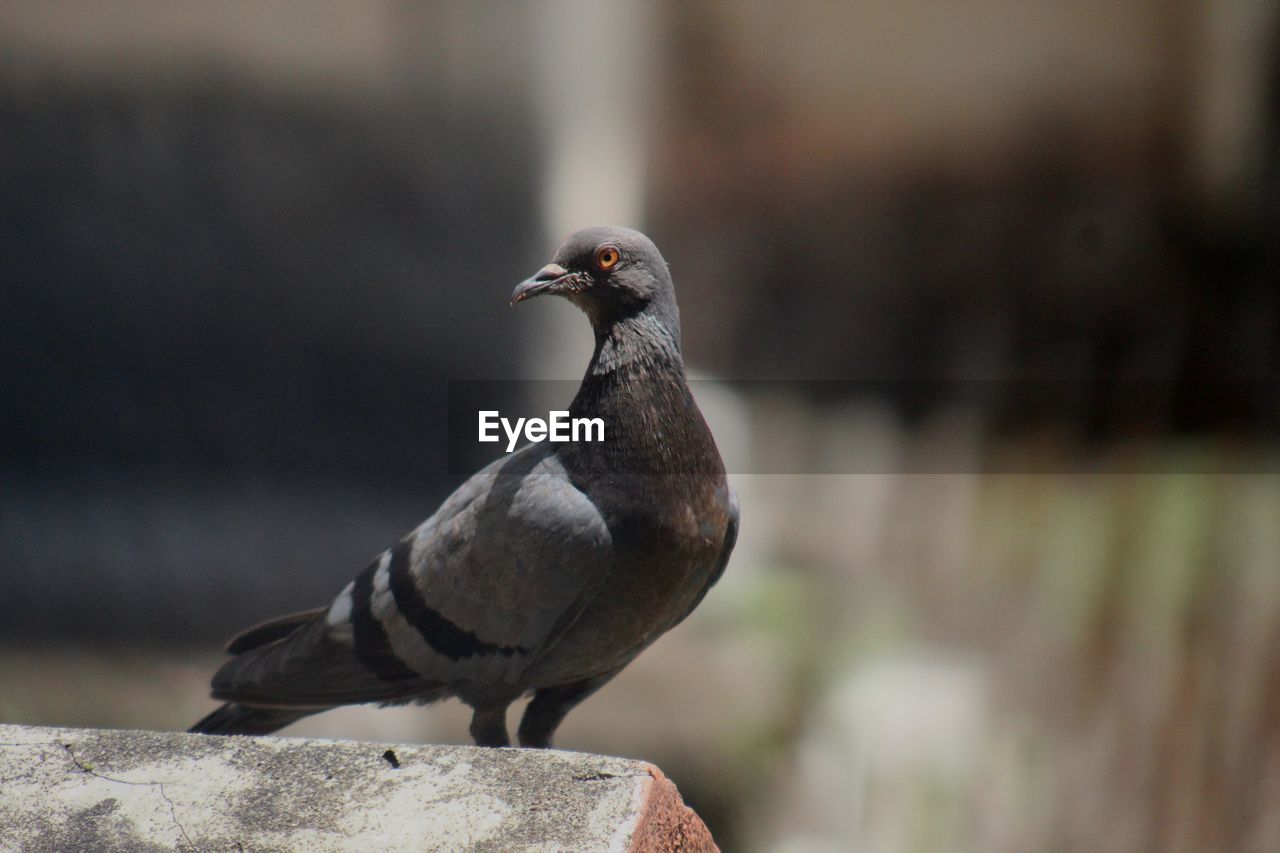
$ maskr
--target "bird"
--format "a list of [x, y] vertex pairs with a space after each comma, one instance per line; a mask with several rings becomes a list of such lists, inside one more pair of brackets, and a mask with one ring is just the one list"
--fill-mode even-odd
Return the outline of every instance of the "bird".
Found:
[[543, 268], [514, 288], [511, 306], [539, 296], [561, 296], [582, 310], [594, 331], [594, 351], [568, 410], [571, 416], [603, 419], [603, 441], [531, 442], [484, 467], [455, 490], [432, 516], [365, 567], [327, 606], [273, 619], [234, 636], [225, 649], [232, 657], [212, 676], [211, 697], [224, 703], [189, 730], [209, 734], [267, 735], [304, 717], [347, 704], [407, 705], [457, 698], [472, 709], [469, 733], [477, 746], [510, 747], [506, 716], [513, 701], [531, 696], [516, 731], [519, 747], [547, 749], [565, 716], [694, 610], [724, 573], [737, 539], [740, 510], [720, 453], [687, 383], [675, 291], [667, 263], [649, 237], [627, 227], [599, 226], [572, 232]]

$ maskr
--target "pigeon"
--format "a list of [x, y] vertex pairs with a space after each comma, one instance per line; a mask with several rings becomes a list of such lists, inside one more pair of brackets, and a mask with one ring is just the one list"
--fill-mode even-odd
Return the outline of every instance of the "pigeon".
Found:
[[492, 462], [461, 485], [429, 519], [375, 559], [325, 607], [274, 619], [236, 635], [226, 647], [232, 657], [212, 678], [212, 697], [225, 703], [190, 729], [207, 734], [269, 734], [305, 716], [346, 704], [420, 705], [455, 696], [473, 710], [470, 733], [477, 746], [511, 746], [505, 717], [512, 702], [531, 695], [517, 730], [520, 747], [546, 749], [567, 714], [696, 608], [724, 572], [738, 535], [739, 507], [714, 439], [688, 387], [681, 351], [679, 314], [668, 266], [654, 244], [637, 230], [596, 226], [569, 235], [546, 266], [514, 288], [511, 305], [545, 294], [564, 297], [588, 315], [594, 334], [594, 352], [569, 410], [570, 416], [603, 419], [604, 440], [532, 442]]

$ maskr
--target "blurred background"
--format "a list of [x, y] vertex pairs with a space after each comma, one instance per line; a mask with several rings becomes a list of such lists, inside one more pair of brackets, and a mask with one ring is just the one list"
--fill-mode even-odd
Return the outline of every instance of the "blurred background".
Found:
[[[1275, 0], [867, 0], [780, 5], [759, 0], [543, 2], [5, 0], [0, 22], [0, 721], [181, 730], [212, 707], [205, 688], [229, 633], [270, 616], [326, 603], [365, 562], [429, 514], [458, 481], [444, 453], [450, 380], [579, 377], [591, 349], [587, 323], [564, 303], [506, 307], [512, 285], [542, 265], [570, 228], [603, 221], [649, 232], [670, 261], [682, 306], [686, 357], [743, 501], [743, 535], [727, 576], [697, 613], [568, 719], [558, 745], [649, 759], [664, 767], [728, 851], [1280, 850], [1280, 3]], [[299, 723], [286, 734], [466, 743], [466, 713], [454, 702], [421, 710], [342, 710]]]

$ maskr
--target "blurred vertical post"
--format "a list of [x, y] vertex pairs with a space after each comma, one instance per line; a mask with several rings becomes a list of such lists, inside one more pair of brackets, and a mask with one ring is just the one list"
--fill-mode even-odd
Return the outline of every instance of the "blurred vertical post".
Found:
[[1228, 211], [1255, 210], [1260, 202], [1256, 196], [1266, 184], [1261, 179], [1266, 166], [1268, 88], [1276, 71], [1275, 41], [1280, 20], [1280, 5], [1273, 0], [1236, 0], [1232, 2], [1194, 4], [1194, 18], [1187, 37], [1192, 43], [1188, 89], [1188, 165], [1193, 189], [1215, 219], [1221, 220]]
[[[560, 0], [536, 7], [534, 14], [536, 46], [534, 53], [536, 114], [547, 155], [542, 176], [542, 213], [548, 251], [574, 229], [596, 224], [640, 225], [643, 215], [649, 105], [653, 19], [653, 6], [640, 0]], [[525, 360], [526, 378], [577, 379], [590, 355], [591, 338], [580, 318], [567, 306], [557, 306], [553, 321], [533, 324], [531, 346], [537, 357]]]

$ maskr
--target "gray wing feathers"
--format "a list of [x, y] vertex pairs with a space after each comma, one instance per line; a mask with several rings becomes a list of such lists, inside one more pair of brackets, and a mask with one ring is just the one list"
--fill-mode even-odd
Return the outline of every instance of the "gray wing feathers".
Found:
[[516, 683], [521, 673], [570, 625], [604, 579], [613, 560], [609, 531], [600, 513], [573, 484], [546, 445], [533, 445], [483, 469], [461, 486], [430, 519], [368, 567], [326, 610], [274, 620], [233, 642], [240, 653], [213, 678], [216, 698], [263, 705], [318, 705], [431, 698], [459, 682]]
[[311, 706], [320, 707], [353, 702], [393, 702], [416, 698], [430, 692], [432, 686], [419, 680], [389, 681], [381, 679], [360, 663], [350, 648], [329, 639], [323, 617], [317, 616], [288, 637], [257, 648], [233, 658], [216, 673], [212, 682], [212, 693], [215, 698], [265, 706]]
[[245, 630], [231, 638], [224, 649], [228, 654], [239, 655], [288, 636], [304, 624], [318, 616], [323, 612], [321, 608], [274, 618]]
[[458, 496], [405, 540], [412, 545], [406, 567], [398, 567], [393, 558], [389, 573], [393, 582], [399, 569], [409, 580], [380, 601], [380, 614], [396, 648], [410, 666], [427, 677], [445, 680], [514, 680], [545, 648], [555, 628], [584, 606], [613, 563], [609, 531], [599, 511], [574, 487], [554, 458], [545, 454], [519, 454], [479, 473]]

